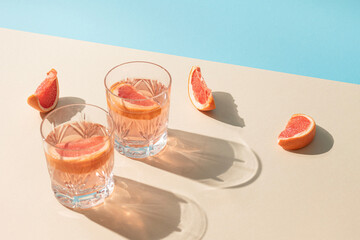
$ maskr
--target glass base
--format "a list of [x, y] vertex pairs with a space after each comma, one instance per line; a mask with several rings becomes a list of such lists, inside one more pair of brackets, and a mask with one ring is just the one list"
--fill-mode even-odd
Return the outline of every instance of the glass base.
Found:
[[158, 154], [166, 145], [167, 143], [167, 132], [165, 132], [159, 139], [158, 141], [154, 143], [144, 147], [133, 147], [124, 145], [119, 141], [117, 137], [115, 137], [115, 149], [121, 154], [126, 156], [130, 158], [144, 158]]
[[110, 196], [113, 191], [114, 187], [114, 182], [112, 177], [111, 175], [108, 182], [104, 188], [94, 192], [87, 194], [75, 196], [69, 196], [59, 192], [54, 188], [53, 188], [56, 199], [63, 205], [70, 208], [74, 208], [85, 209], [93, 207], [102, 204], [107, 197]]

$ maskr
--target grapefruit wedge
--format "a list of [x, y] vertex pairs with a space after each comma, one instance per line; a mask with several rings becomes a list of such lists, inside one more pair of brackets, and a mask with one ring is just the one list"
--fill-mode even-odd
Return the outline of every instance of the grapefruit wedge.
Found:
[[148, 97], [144, 95], [133, 86], [127, 83], [121, 82], [117, 82], [111, 88], [111, 92], [115, 95], [110, 95], [110, 99], [113, 104], [108, 103], [108, 106], [114, 111], [118, 113], [123, 116], [134, 119], [139, 119], [148, 120], [156, 117], [161, 113], [161, 109], [160, 104]]
[[60, 143], [58, 144], [48, 152], [46, 152], [47, 159], [50, 165], [54, 168], [61, 171], [68, 173], [75, 173], [80, 174], [87, 173], [93, 171], [97, 169], [106, 163], [113, 160], [112, 159], [114, 149], [110, 142], [102, 136], [95, 136], [85, 139], [81, 139]]
[[[60, 143], [55, 146], [59, 149], [55, 149], [61, 156], [66, 157], [75, 157], [80, 155], [84, 155], [93, 153], [101, 149], [104, 145], [104, 141], [105, 137], [101, 136], [95, 136], [90, 138], [77, 140], [64, 143]], [[71, 151], [66, 151], [69, 150]]]
[[208, 111], [212, 110], [216, 108], [211, 89], [208, 88], [202, 76], [201, 72], [200, 67], [196, 66], [193, 66], [190, 72], [188, 80], [188, 91], [189, 97], [192, 103], [198, 110], [203, 111]]
[[57, 76], [57, 72], [55, 69], [51, 69], [47, 74], [47, 76], [45, 80], [39, 85], [35, 92], [35, 93], [28, 97], [27, 102], [30, 106], [37, 110], [41, 112], [48, 112], [55, 108], [57, 104], [59, 97], [59, 88]]
[[285, 129], [279, 134], [278, 139], [278, 144], [282, 147], [287, 150], [294, 150], [302, 148], [310, 144], [314, 137], [316, 132], [316, 125], [314, 120], [310, 116], [303, 114], [294, 114], [290, 119], [287, 124]]
[[127, 99], [124, 101], [126, 101], [134, 105], [137, 105], [143, 107], [150, 107], [156, 105], [156, 102], [146, 97], [139, 92], [137, 91], [135, 87], [129, 84], [123, 83], [124, 84], [120, 84], [117, 89], [117, 94], [120, 98]]

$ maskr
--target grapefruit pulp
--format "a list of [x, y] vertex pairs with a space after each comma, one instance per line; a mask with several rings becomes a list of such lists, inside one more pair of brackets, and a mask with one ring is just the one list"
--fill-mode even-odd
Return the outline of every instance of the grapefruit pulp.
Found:
[[193, 66], [190, 72], [188, 80], [188, 92], [190, 99], [192, 103], [198, 110], [203, 111], [208, 111], [212, 110], [216, 108], [211, 89], [208, 88], [202, 76], [201, 72], [200, 67], [197, 66]]
[[30, 106], [41, 112], [48, 112], [55, 108], [56, 105], [58, 101], [59, 95], [59, 87], [58, 83], [57, 72], [55, 69], [51, 69], [47, 74], [47, 76], [45, 80], [39, 85], [35, 92], [35, 93], [28, 97], [27, 102]]
[[316, 132], [316, 125], [314, 120], [310, 116], [303, 114], [294, 114], [290, 119], [287, 124], [285, 129], [279, 134], [278, 139], [278, 144], [282, 147], [287, 150], [293, 150], [302, 148], [310, 144], [314, 137]]

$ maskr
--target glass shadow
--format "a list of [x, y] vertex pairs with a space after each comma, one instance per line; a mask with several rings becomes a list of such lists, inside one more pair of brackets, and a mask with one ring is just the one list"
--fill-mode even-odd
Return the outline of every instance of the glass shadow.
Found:
[[[72, 104], [84, 104], [86, 103], [84, 99], [76, 97], [60, 97], [56, 106], [55, 109], [60, 107]], [[40, 117], [43, 119], [49, 113], [40, 113]]]
[[155, 156], [139, 160], [149, 165], [174, 173], [210, 186], [228, 188], [226, 187], [242, 186], [251, 183], [260, 175], [261, 167], [260, 159], [247, 145], [240, 143], [232, 142], [221, 139], [173, 129], [168, 129], [168, 143], [166, 147], [162, 152]]
[[168, 239], [184, 239], [197, 240], [202, 238], [206, 231], [207, 227], [207, 221], [206, 214], [197, 203], [183, 196], [128, 179], [117, 176], [114, 176], [115, 188], [111, 196], [106, 200], [104, 204], [94, 208], [86, 210], [75, 210], [100, 225], [126, 238], [136, 240], [152, 240], [165, 238]]

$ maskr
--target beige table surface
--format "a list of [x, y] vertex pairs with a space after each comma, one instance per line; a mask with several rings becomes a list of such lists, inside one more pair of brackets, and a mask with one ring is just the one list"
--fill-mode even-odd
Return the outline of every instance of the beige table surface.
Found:
[[[181, 57], [3, 29], [0, 29], [0, 66], [1, 116], [0, 221], [0, 239], [212, 239], [360, 239], [360, 85], [356, 85]], [[106, 107], [103, 79], [108, 70], [119, 63], [132, 60], [143, 60], [155, 62], [165, 67], [171, 74], [173, 79], [169, 128], [169, 143], [167, 149], [159, 156], [143, 161], [130, 160], [116, 153], [114, 170], [116, 185], [114, 194], [100, 207], [86, 211], [75, 212], [60, 205], [52, 195], [39, 129], [41, 115], [26, 104], [26, 100], [44, 78], [47, 71], [54, 67], [58, 72], [60, 91], [60, 105], [76, 102], [84, 102]], [[313, 117], [317, 124], [317, 134], [310, 146], [295, 152], [285, 151], [276, 144], [277, 136], [293, 113], [306, 113]], [[208, 85], [214, 92], [217, 109], [208, 115], [195, 110], [187, 96], [187, 78], [192, 65], [200, 65]]]

